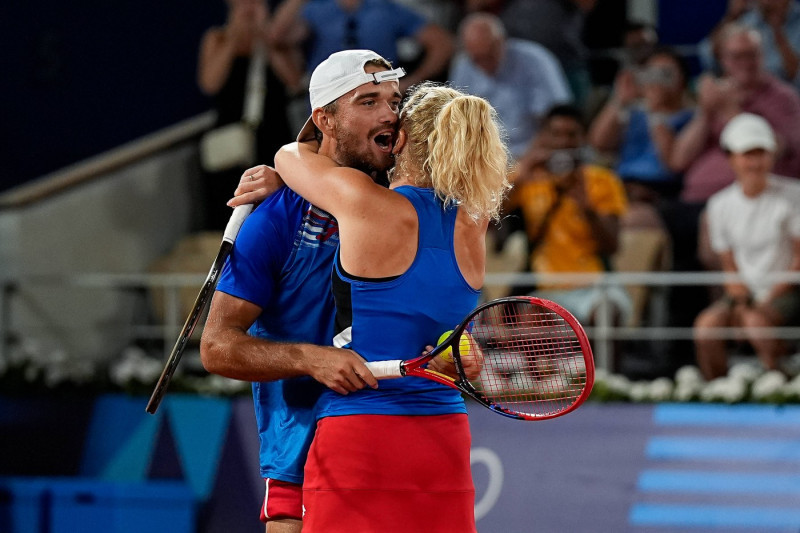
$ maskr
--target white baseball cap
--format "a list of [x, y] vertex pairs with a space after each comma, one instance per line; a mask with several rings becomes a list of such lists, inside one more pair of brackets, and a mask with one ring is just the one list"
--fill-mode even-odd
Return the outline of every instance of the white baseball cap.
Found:
[[735, 153], [742, 153], [759, 148], [772, 152], [776, 151], [777, 145], [773, 131], [770, 125], [763, 117], [750, 113], [741, 113], [730, 120], [723, 129], [720, 138], [720, 144], [723, 149]]
[[[370, 50], [346, 50], [332, 54], [315, 68], [311, 76], [309, 85], [310, 101], [312, 111], [329, 104], [361, 85], [371, 82], [377, 85], [382, 82], [397, 80], [405, 75], [405, 70], [400, 68], [372, 73], [367, 73], [363, 70], [367, 62], [374, 60], [386, 61], [381, 56]], [[310, 115], [297, 137], [297, 142], [314, 138], [314, 124]]]

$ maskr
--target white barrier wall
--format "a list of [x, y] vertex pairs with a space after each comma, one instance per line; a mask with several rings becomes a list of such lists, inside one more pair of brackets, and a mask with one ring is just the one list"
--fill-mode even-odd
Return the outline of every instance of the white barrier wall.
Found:
[[[87, 273], [142, 273], [158, 257], [170, 250], [177, 240], [190, 229], [192, 191], [199, 177], [196, 149], [192, 143], [185, 143], [32, 204], [0, 210], [0, 279], [12, 280], [34, 276], [59, 276]], [[26, 343], [35, 343], [44, 354], [63, 349], [69, 357], [100, 359], [112, 356], [129, 343], [132, 314], [143, 312], [143, 296], [132, 291], [89, 289], [54, 284], [31, 286], [24, 282], [11, 301], [8, 320], [11, 331]]]

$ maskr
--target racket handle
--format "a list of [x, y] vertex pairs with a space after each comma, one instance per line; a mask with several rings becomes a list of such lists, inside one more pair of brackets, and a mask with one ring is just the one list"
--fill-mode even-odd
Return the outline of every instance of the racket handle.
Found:
[[402, 360], [388, 360], [386, 361], [377, 361], [364, 363], [376, 379], [387, 379], [403, 377], [403, 374], [401, 370]]
[[224, 231], [223, 237], [223, 241], [226, 241], [232, 244], [235, 240], [240, 228], [244, 221], [253, 209], [253, 204], [246, 204], [235, 207]]

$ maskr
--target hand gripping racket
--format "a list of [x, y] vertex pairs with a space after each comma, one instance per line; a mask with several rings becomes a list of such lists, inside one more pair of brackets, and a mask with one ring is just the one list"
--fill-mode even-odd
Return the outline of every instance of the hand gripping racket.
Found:
[[166, 362], [163, 370], [146, 407], [146, 413], [155, 414], [166, 392], [170, 381], [176, 369], [186, 345], [199, 321], [214, 290], [226, 259], [230, 253], [237, 235], [242, 224], [253, 208], [253, 204], [245, 204], [235, 208], [224, 231], [221, 246], [180, 334]]
[[[377, 379], [415, 376], [429, 379], [461, 391], [496, 413], [520, 420], [540, 420], [552, 418], [571, 412], [583, 403], [590, 394], [594, 380], [594, 363], [591, 348], [583, 328], [569, 312], [553, 302], [533, 297], [518, 296], [493, 300], [478, 307], [456, 327], [451, 335], [430, 352], [414, 359], [368, 362], [367, 365]], [[455, 378], [425, 367], [429, 361], [448, 349], [452, 350], [452, 359], [459, 377]]]

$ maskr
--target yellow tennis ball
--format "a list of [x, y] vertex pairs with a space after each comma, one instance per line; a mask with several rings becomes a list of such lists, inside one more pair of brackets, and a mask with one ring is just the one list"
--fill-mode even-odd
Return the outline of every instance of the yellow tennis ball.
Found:
[[[462, 357], [468, 356], [471, 352], [471, 344], [467, 334], [462, 334], [459, 341], [459, 352]], [[453, 360], [452, 348], [448, 346], [449, 347], [440, 354], [439, 354], [445, 361], [452, 362]], [[440, 344], [448, 338], [453, 332], [453, 330], [449, 330], [441, 334], [436, 345]]]

